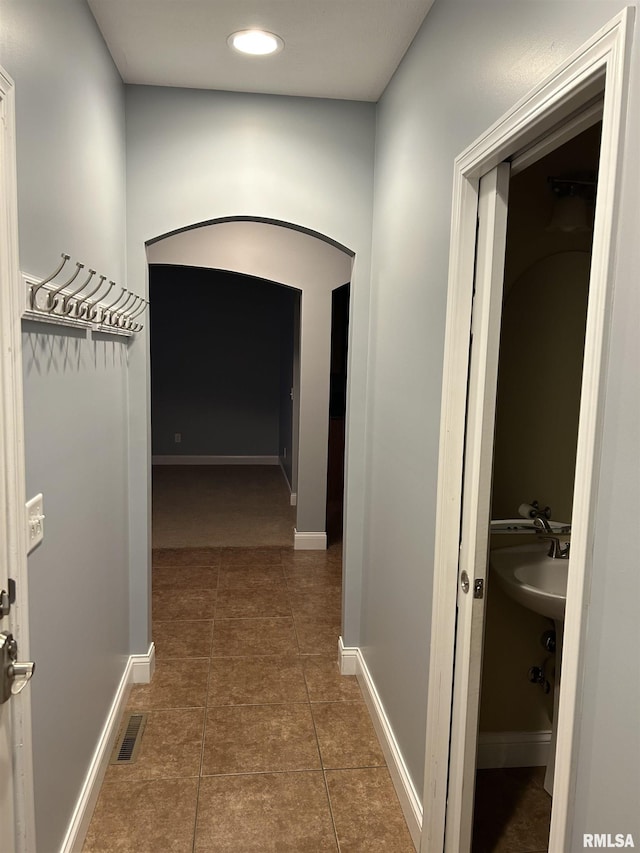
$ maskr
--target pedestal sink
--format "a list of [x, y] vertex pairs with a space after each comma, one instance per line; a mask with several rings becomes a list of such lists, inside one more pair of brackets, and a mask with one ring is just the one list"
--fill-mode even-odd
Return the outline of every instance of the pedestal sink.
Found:
[[528, 609], [554, 620], [556, 637], [556, 668], [551, 739], [544, 784], [546, 792], [552, 795], [556, 741], [556, 727], [558, 712], [560, 668], [569, 560], [548, 557], [549, 544], [546, 540], [534, 543], [495, 550], [490, 553], [490, 569], [507, 595]]
[[549, 618], [564, 621], [564, 616], [569, 559], [555, 559], [548, 556], [549, 542], [542, 541], [533, 543], [491, 551], [490, 566], [506, 594], [527, 608]]

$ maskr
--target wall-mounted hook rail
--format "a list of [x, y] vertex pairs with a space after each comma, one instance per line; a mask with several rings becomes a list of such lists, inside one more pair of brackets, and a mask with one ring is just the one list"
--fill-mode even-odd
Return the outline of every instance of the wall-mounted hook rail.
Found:
[[106, 298], [116, 286], [115, 282], [89, 268], [80, 285], [74, 284], [86, 266], [76, 261], [74, 271], [61, 283], [58, 278], [71, 258], [69, 254], [63, 253], [59, 264], [51, 274], [40, 280], [23, 274], [27, 289], [27, 305], [22, 317], [31, 320], [81, 328], [91, 328], [95, 331], [129, 337], [142, 330], [143, 326], [140, 320], [149, 303], [145, 298], [123, 287], [116, 299], [106, 304]]

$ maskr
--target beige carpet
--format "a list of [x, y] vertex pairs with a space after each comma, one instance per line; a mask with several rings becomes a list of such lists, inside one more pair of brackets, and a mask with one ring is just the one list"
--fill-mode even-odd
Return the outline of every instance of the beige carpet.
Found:
[[282, 547], [292, 546], [296, 507], [291, 507], [288, 487], [279, 466], [188, 466], [154, 466], [152, 484], [153, 518], [153, 548], [218, 546], [235, 547], [275, 546]]

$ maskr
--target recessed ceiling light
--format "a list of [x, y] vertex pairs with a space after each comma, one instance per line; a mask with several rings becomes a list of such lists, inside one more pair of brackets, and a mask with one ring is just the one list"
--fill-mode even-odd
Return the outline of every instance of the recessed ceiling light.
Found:
[[282, 50], [284, 46], [283, 40], [278, 36], [272, 33], [266, 31], [253, 29], [234, 32], [227, 39], [228, 44], [234, 49], [242, 53], [261, 56], [273, 54]]

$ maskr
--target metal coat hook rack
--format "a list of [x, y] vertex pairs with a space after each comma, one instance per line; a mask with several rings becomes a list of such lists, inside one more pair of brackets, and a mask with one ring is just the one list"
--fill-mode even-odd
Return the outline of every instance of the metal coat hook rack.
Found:
[[141, 318], [148, 305], [147, 300], [122, 286], [117, 298], [107, 303], [106, 299], [117, 284], [90, 268], [83, 273], [86, 265], [77, 262], [69, 277], [61, 282], [58, 278], [71, 259], [69, 254], [63, 253], [57, 268], [49, 275], [38, 282], [23, 274], [27, 287], [27, 305], [23, 318], [61, 325], [83, 328], [124, 336], [131, 336], [143, 329]]

